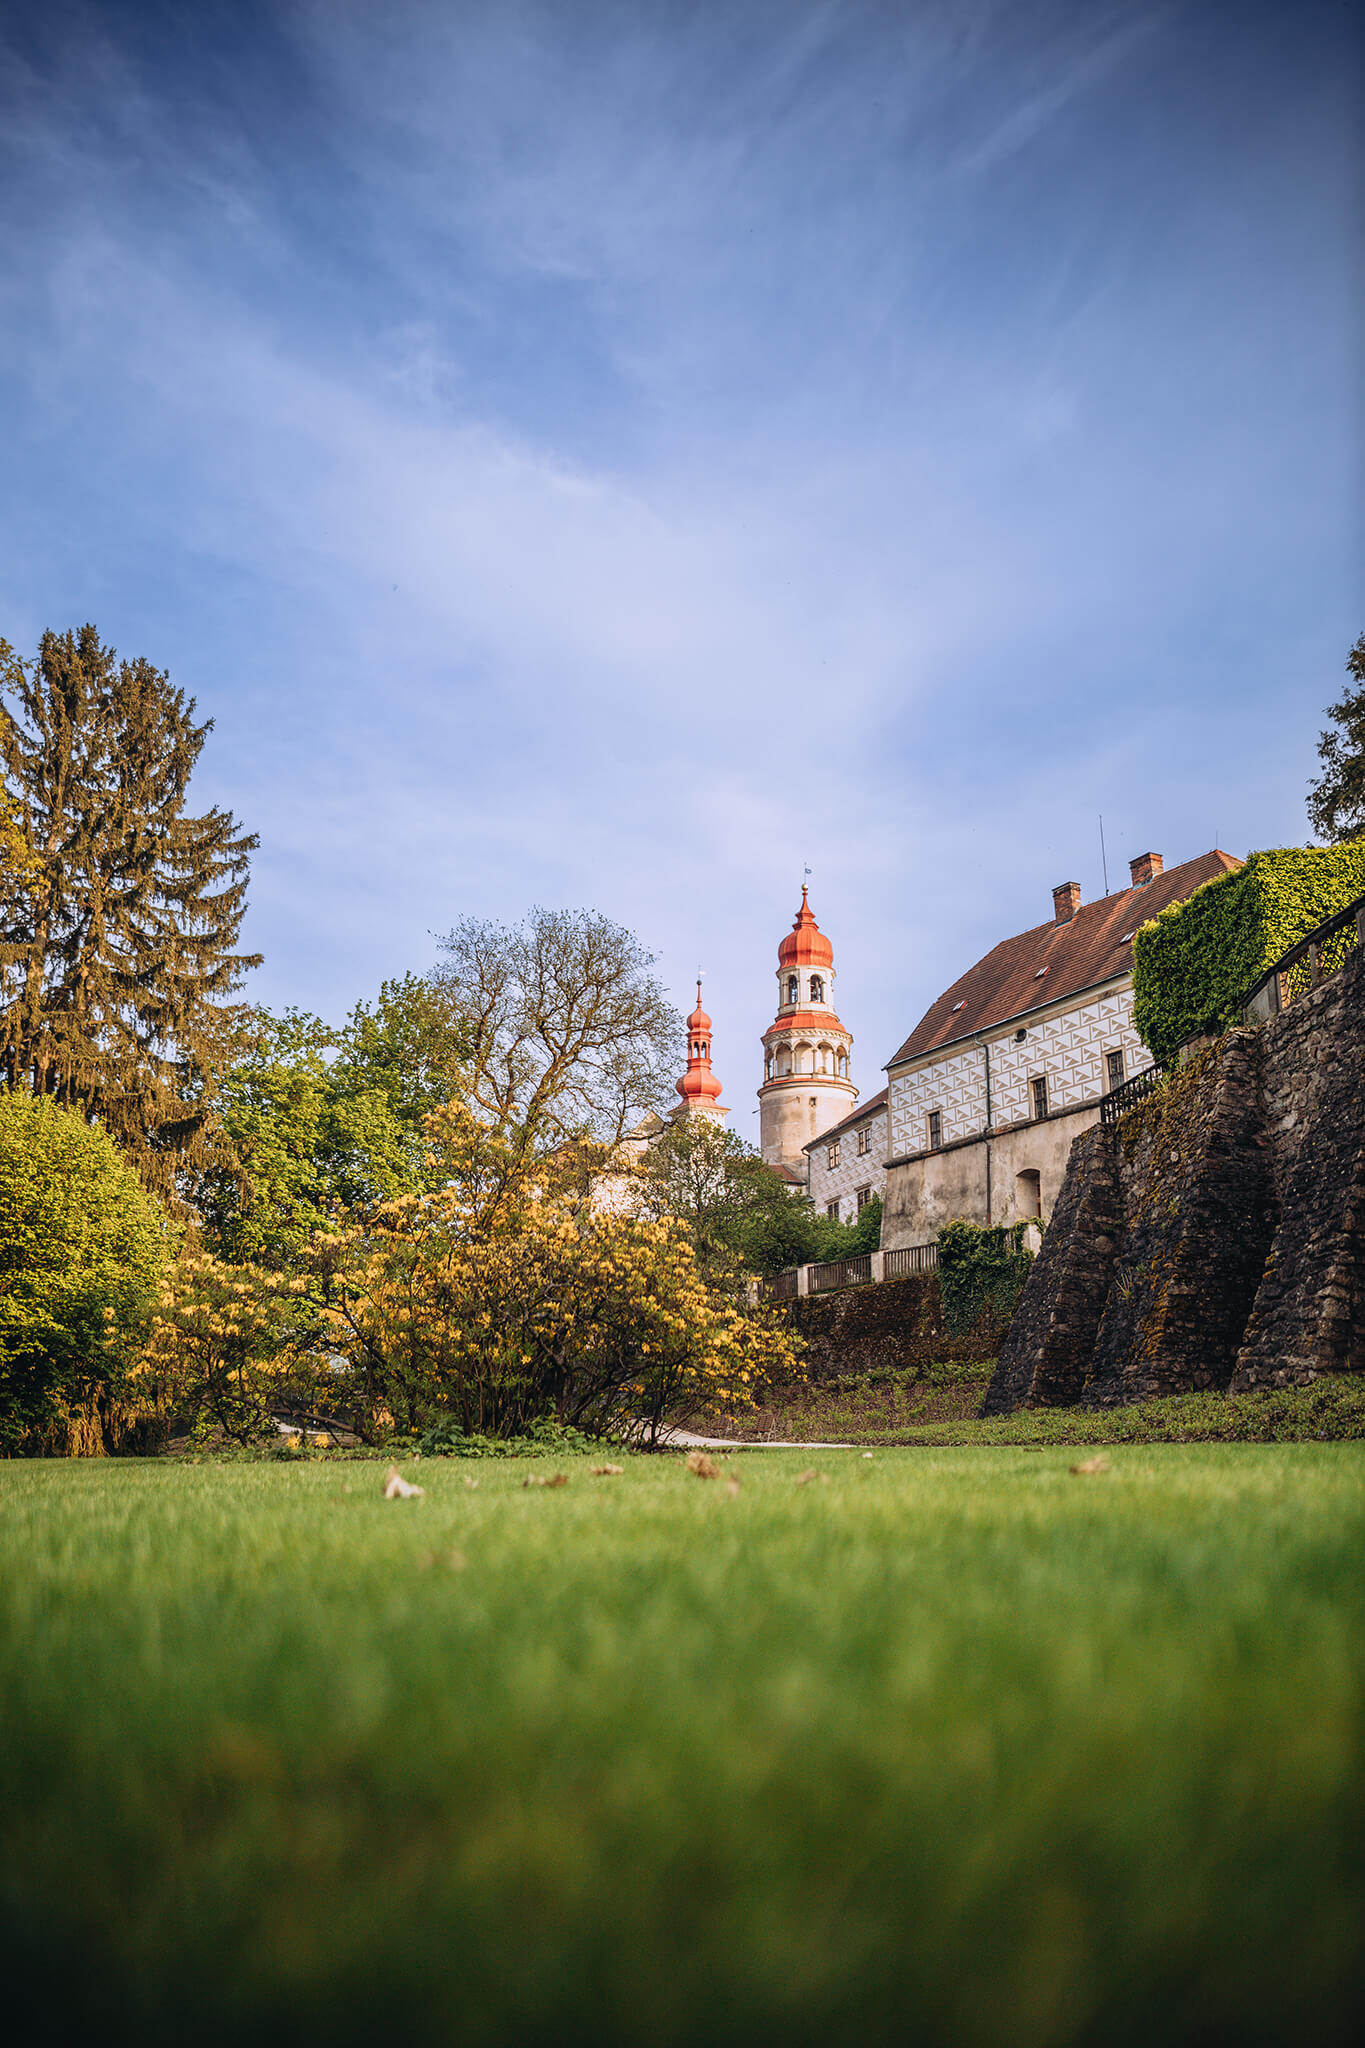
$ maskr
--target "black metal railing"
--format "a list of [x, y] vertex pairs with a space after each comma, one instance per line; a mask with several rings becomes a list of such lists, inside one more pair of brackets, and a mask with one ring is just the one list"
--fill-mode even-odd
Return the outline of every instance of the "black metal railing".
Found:
[[1171, 1069], [1169, 1065], [1159, 1063], [1146, 1068], [1101, 1098], [1100, 1111], [1102, 1125], [1116, 1124], [1123, 1115], [1160, 1088], [1164, 1083]]
[[935, 1270], [938, 1263], [938, 1247], [937, 1242], [887, 1251], [883, 1256], [883, 1278], [888, 1279]]
[[1238, 1005], [1244, 1022], [1252, 1025], [1263, 1022], [1315, 988], [1342, 965], [1347, 953], [1358, 945], [1365, 945], [1365, 896], [1360, 897], [1295, 944], [1261, 978]]
[[811, 1264], [808, 1269], [808, 1292], [813, 1293], [867, 1283], [872, 1281], [872, 1254], [862, 1254], [838, 1260]]
[[772, 1300], [782, 1300], [795, 1299], [798, 1293], [798, 1268], [793, 1267], [778, 1272], [768, 1277], [763, 1283], [763, 1289], [767, 1297]]

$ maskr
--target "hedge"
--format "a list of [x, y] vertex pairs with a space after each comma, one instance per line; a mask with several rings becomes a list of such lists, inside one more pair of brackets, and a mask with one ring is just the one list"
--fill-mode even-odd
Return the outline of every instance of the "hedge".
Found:
[[1133, 944], [1134, 1020], [1140, 1035], [1157, 1061], [1169, 1060], [1184, 1041], [1207, 1030], [1222, 1031], [1237, 1020], [1239, 1001], [1286, 950], [1365, 892], [1365, 844], [1357, 841], [1322, 849], [1281, 849], [1252, 853], [1240, 869], [1222, 874], [1138, 929]]

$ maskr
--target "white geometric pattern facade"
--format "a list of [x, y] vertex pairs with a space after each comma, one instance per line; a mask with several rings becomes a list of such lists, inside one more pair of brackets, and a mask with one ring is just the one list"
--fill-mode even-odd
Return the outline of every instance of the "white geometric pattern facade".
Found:
[[[808, 1192], [817, 1214], [824, 1216], [831, 1201], [839, 1201], [839, 1219], [847, 1223], [856, 1219], [858, 1190], [867, 1186], [875, 1196], [885, 1196], [887, 1141], [886, 1106], [882, 1105], [861, 1124], [841, 1130], [838, 1139], [839, 1163], [830, 1167], [829, 1154], [833, 1134], [827, 1134], [808, 1150], [809, 1169]], [[868, 1134], [868, 1151], [860, 1153], [858, 1147], [859, 1130], [865, 1128]]]
[[[1108, 1091], [1107, 1054], [1123, 1052], [1125, 1080], [1151, 1064], [1151, 1056], [1133, 1027], [1131, 983], [1033, 1022], [1026, 1017], [998, 1034], [982, 1034], [990, 1052], [991, 1115], [994, 1127], [1032, 1119], [1032, 1080], [1046, 1078], [1049, 1112], [1092, 1102]], [[938, 1055], [923, 1055], [924, 1064], [889, 1076], [890, 1158], [900, 1158], [929, 1148], [928, 1116], [935, 1109], [942, 1117], [940, 1141], [944, 1144], [979, 1134], [986, 1124], [985, 1054], [981, 1042]], [[1018, 1029], [1025, 1028], [1025, 1039], [1015, 1040]]]

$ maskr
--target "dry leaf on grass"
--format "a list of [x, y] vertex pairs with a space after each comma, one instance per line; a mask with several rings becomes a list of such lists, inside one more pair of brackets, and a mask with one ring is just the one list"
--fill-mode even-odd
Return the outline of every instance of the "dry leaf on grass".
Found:
[[796, 1484], [802, 1486], [815, 1481], [826, 1485], [830, 1483], [828, 1475], [814, 1468], [808, 1468], [797, 1476]]
[[387, 1474], [383, 1496], [386, 1499], [423, 1497], [424, 1490], [421, 1486], [409, 1482], [402, 1478], [396, 1466], [391, 1465]]
[[470, 1490], [477, 1489], [480, 1483], [477, 1477], [465, 1476], [464, 1481], [465, 1487]]
[[617, 1464], [607, 1463], [590, 1468], [592, 1476], [622, 1476], [624, 1471], [623, 1467]]
[[1094, 1475], [1109, 1471], [1109, 1461], [1104, 1455], [1097, 1455], [1070, 1466], [1070, 1472], [1074, 1475]]
[[568, 1475], [560, 1473], [549, 1476], [527, 1475], [523, 1481], [523, 1488], [528, 1489], [533, 1487], [556, 1488], [568, 1485]]
[[704, 1452], [693, 1449], [686, 1458], [686, 1469], [698, 1478], [709, 1479], [720, 1477], [721, 1467]]
[[736, 1499], [740, 1492], [741, 1483], [738, 1476], [733, 1474], [727, 1477], [723, 1490], [726, 1497], [730, 1499]]

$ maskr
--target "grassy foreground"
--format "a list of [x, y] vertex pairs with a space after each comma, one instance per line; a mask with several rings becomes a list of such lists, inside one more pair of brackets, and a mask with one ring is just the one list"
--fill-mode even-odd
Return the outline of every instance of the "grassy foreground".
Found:
[[1349, 2041], [1362, 2003], [1365, 1911], [1365, 1451], [1352, 1444], [1115, 1448], [1107, 1473], [1072, 1477], [1074, 1453], [971, 1450], [823, 1454], [829, 1483], [797, 1483], [804, 1455], [750, 1452], [725, 1462], [741, 1486], [692, 1478], [677, 1457], [629, 1458], [622, 1478], [594, 1478], [582, 1459], [558, 1490], [522, 1484], [549, 1465], [421, 1461], [424, 1500], [385, 1502], [381, 1467], [361, 1463], [233, 1466], [108, 1462], [0, 1465], [0, 1946], [9, 2003], [40, 2014], [45, 2039], [514, 2042], [1085, 2043]]
[[1065, 1408], [1023, 1410], [983, 1419], [979, 1413], [994, 1367], [956, 1363], [900, 1372], [882, 1372], [794, 1387], [748, 1414], [703, 1418], [697, 1426], [732, 1438], [800, 1442], [839, 1441], [864, 1446], [1021, 1446], [1137, 1443], [1365, 1441], [1365, 1374], [1327, 1374], [1312, 1384], [1234, 1396], [1206, 1390], [1099, 1411]]

